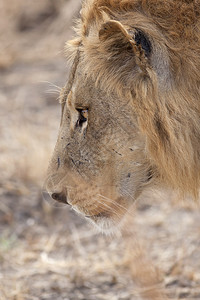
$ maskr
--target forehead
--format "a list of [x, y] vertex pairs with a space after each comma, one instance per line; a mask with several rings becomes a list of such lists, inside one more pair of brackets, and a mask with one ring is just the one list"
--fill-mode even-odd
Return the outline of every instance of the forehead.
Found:
[[90, 104], [91, 100], [91, 98], [94, 98], [95, 94], [95, 89], [94, 84], [91, 79], [92, 78], [88, 78], [81, 66], [81, 64], [80, 62], [77, 66], [76, 72], [74, 78], [73, 84], [71, 88], [72, 96], [72, 102], [77, 106], [87, 106]]
[[70, 101], [75, 107], [80, 108], [94, 108], [106, 110], [104, 109], [111, 110], [115, 112], [120, 110], [121, 112], [126, 110], [126, 106], [131, 113], [132, 104], [130, 108], [129, 98], [119, 96], [117, 92], [104, 88], [96, 79], [89, 75], [85, 71], [85, 66], [83, 58], [82, 60], [82, 55], [80, 52], [79, 60], [76, 66], [76, 69], [73, 73], [74, 77], [73, 78], [73, 83], [70, 90]]
[[[105, 91], [99, 87], [92, 76], [88, 75], [88, 74], [85, 69], [85, 62], [83, 58], [84, 54], [80, 51], [79, 50], [76, 52], [76, 56], [72, 65], [69, 78], [68, 83], [65, 88], [65, 93], [67, 97], [66, 98], [70, 95], [70, 101], [76, 106], [85, 107], [83, 106], [88, 106], [93, 102], [100, 103], [103, 98], [104, 100], [107, 96]], [[111, 96], [110, 93], [109, 96]]]

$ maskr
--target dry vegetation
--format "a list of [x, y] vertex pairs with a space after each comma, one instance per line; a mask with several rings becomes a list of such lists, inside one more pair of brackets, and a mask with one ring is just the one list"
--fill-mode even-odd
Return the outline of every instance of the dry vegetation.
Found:
[[134, 223], [129, 224], [130, 230], [124, 239], [118, 236], [113, 239], [96, 234], [86, 222], [78, 217], [68, 208], [57, 206], [42, 192], [42, 186], [49, 157], [53, 149], [59, 124], [60, 107], [56, 102], [59, 89], [47, 82], [60, 86], [64, 85], [68, 70], [62, 51], [65, 42], [71, 34], [69, 27], [73, 17], [79, 12], [79, 0], [45, 0], [41, 1], [21, 0], [0, 0], [0, 34], [1, 38], [0, 49], [1, 53], [0, 60], [0, 154], [0, 198], [0, 300], [84, 300], [119, 300], [152, 299], [156, 299], [156, 294], [164, 285], [170, 299], [200, 299], [200, 213], [198, 208], [193, 205], [177, 204], [172, 195], [162, 196], [158, 194], [154, 197], [145, 196], [134, 213]]

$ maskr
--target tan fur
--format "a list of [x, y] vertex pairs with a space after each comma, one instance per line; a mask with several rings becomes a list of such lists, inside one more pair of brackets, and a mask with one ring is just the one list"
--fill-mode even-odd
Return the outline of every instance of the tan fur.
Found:
[[[128, 187], [134, 199], [148, 186], [155, 184], [164, 185], [178, 190], [183, 194], [190, 194], [197, 199], [200, 182], [200, 29], [200, 0], [164, 0], [86, 0], [83, 5], [81, 17], [77, 27], [77, 37], [72, 41], [68, 43], [68, 50], [75, 59], [71, 77], [60, 102], [67, 102], [68, 106], [64, 105], [62, 118], [68, 116], [71, 125], [61, 124], [60, 134], [52, 162], [49, 169], [50, 178], [55, 173], [59, 177], [56, 171], [57, 157], [59, 156], [63, 162], [63, 170], [68, 179], [80, 176], [82, 184], [95, 193], [93, 186], [103, 186], [105, 178], [108, 178], [103, 193], [105, 197], [112, 197], [115, 202], [124, 204], [123, 195], [119, 191], [119, 186], [123, 186], [123, 191], [126, 184], [125, 179], [121, 179], [126, 172], [135, 174], [132, 183], [135, 187], [134, 192]], [[145, 33], [151, 43], [152, 48], [151, 55], [147, 56], [144, 49], [136, 41], [135, 35], [138, 29]], [[86, 109], [88, 120], [77, 136], [76, 131], [77, 109]], [[87, 160], [91, 160], [86, 167], [69, 164], [69, 158], [81, 160], [87, 156]], [[66, 141], [73, 141], [73, 149], [67, 151], [60, 136]], [[100, 136], [103, 129], [101, 121], [105, 123], [105, 136]], [[147, 180], [149, 170], [151, 170], [152, 180]], [[87, 154], [79, 154], [85, 146]], [[137, 150], [129, 153], [132, 144]], [[114, 160], [113, 153], [113, 148], [118, 156]], [[129, 167], [135, 161], [136, 168]], [[66, 133], [69, 126], [71, 129], [70, 133]], [[72, 97], [69, 101], [69, 91]], [[83, 201], [78, 206], [84, 206]]]

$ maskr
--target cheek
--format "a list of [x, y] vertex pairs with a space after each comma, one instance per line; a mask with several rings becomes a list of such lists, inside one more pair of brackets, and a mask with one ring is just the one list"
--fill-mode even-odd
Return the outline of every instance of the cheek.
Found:
[[[110, 219], [114, 221], [120, 221], [122, 217], [126, 214], [127, 210], [126, 208], [127, 206], [126, 202], [123, 198], [117, 197], [109, 193], [103, 193], [106, 192], [98, 187], [87, 186], [89, 187], [84, 186], [80, 187], [73, 189], [68, 189], [68, 203], [70, 203], [74, 209], [76, 211], [82, 214], [95, 222], [99, 221], [99, 219]], [[108, 194], [111, 196], [109, 198]]]
[[144, 166], [138, 162], [134, 162], [130, 160], [129, 164], [125, 163], [121, 170], [120, 174], [119, 183], [119, 189], [118, 193], [121, 194], [119, 195], [129, 201], [131, 203], [139, 196], [143, 188], [144, 177], [145, 171], [144, 172], [145, 167], [146, 166]]
[[121, 196], [126, 199], [133, 200], [135, 199], [135, 195], [138, 187], [135, 180], [134, 179], [134, 175], [131, 173], [127, 173], [129, 174], [123, 175], [125, 176], [121, 178], [119, 188], [119, 192], [120, 196]]

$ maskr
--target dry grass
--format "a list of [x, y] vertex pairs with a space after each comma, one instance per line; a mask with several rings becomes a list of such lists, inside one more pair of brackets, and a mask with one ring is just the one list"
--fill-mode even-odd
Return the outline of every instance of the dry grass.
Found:
[[[86, 223], [67, 208], [55, 207], [51, 201], [42, 195], [42, 186], [48, 161], [54, 145], [59, 124], [60, 109], [55, 100], [58, 96], [44, 92], [52, 87], [42, 82], [47, 81], [62, 86], [67, 75], [64, 58], [57, 56], [69, 34], [65, 29], [71, 21], [71, 16], [76, 10], [77, 2], [60, 0], [51, 2], [57, 5], [57, 15], [50, 16], [39, 24], [35, 21], [48, 7], [50, 0], [45, 2], [0, 0], [1, 16], [0, 30], [2, 39], [1, 47], [3, 51], [0, 60], [0, 83], [1, 87], [0, 100], [0, 170], [0, 300], [7, 300], [75, 300], [79, 299], [96, 300], [124, 300], [147, 299], [164, 299], [155, 295], [165, 286], [170, 299], [200, 299], [200, 266], [199, 237], [200, 214], [198, 209], [190, 205], [179, 207], [169, 194], [164, 200], [159, 195], [151, 200], [149, 196], [141, 201], [132, 221], [128, 223], [129, 228], [124, 239], [120, 237], [108, 238], [96, 234]], [[33, 28], [19, 31], [19, 24], [29, 19], [31, 23], [23, 24]]]

